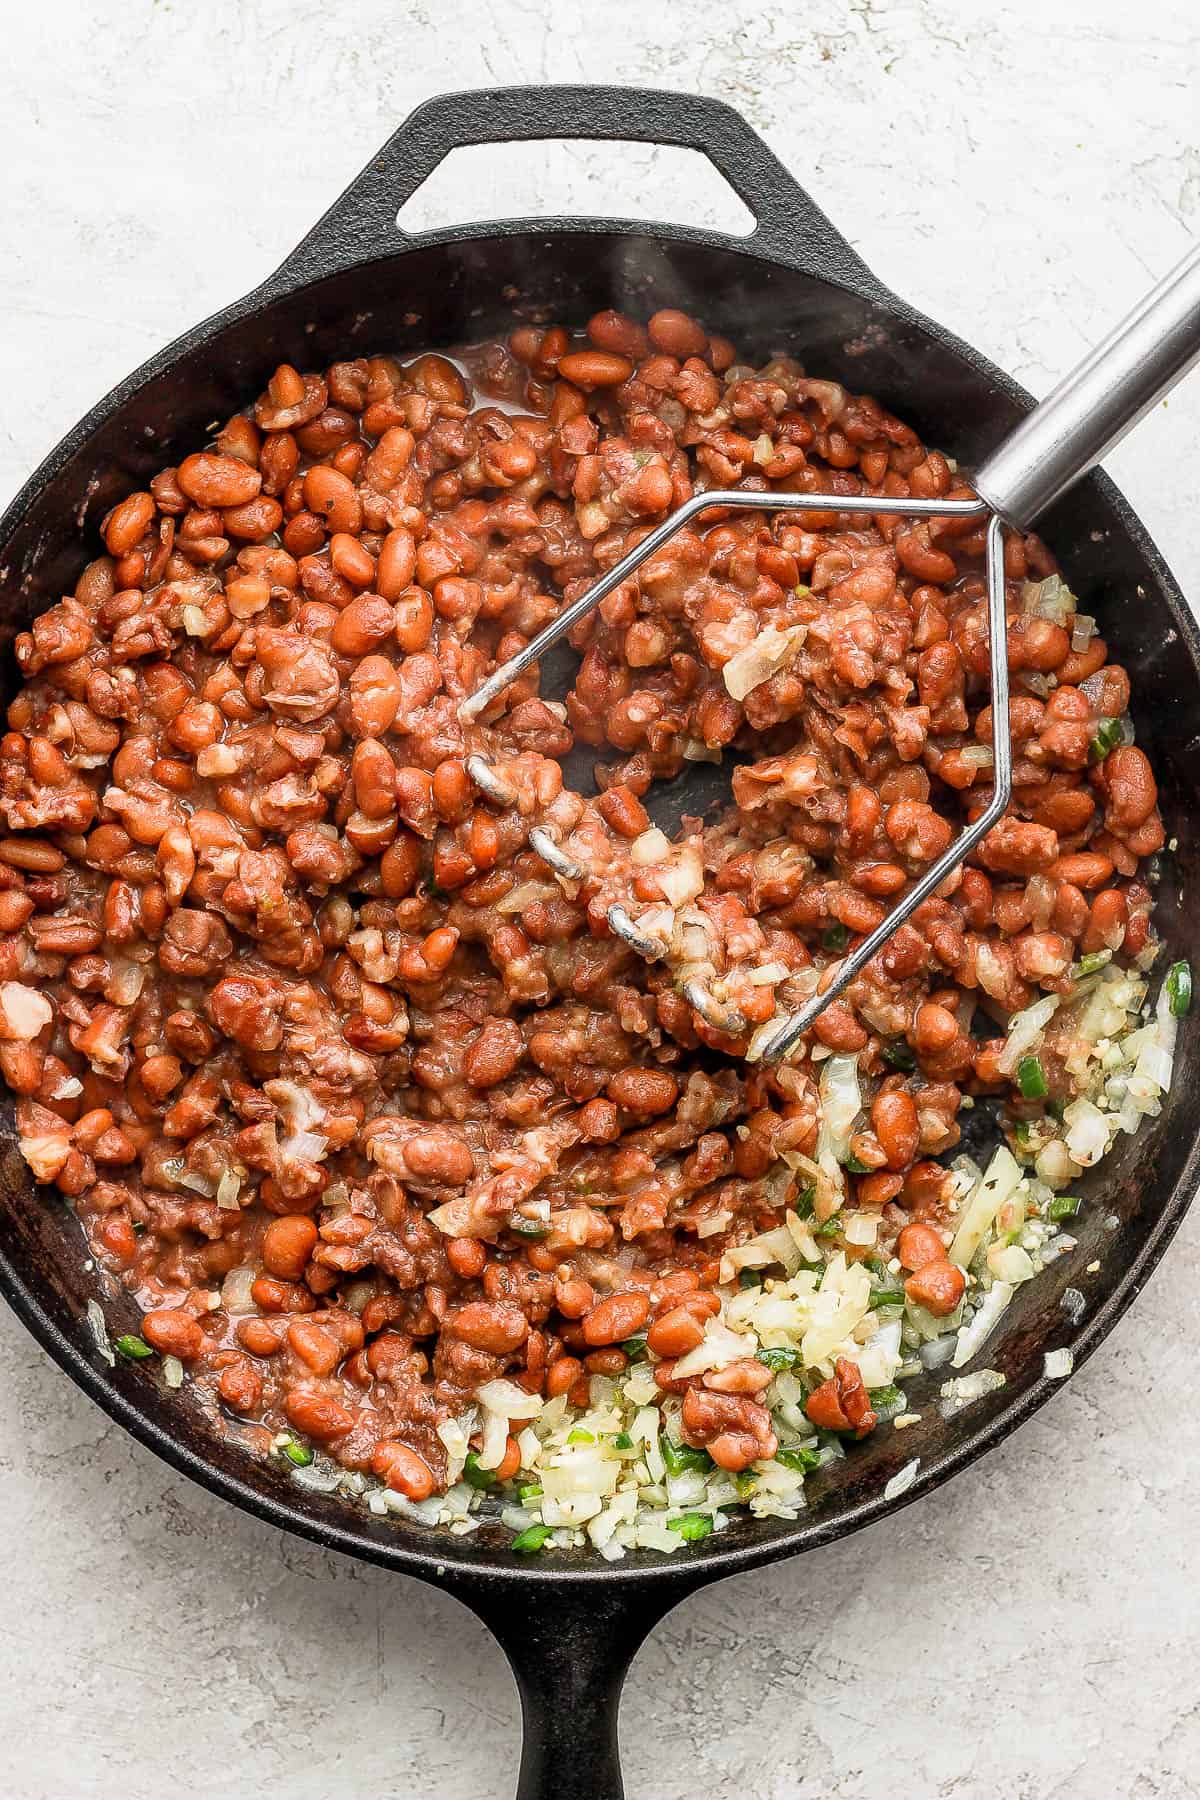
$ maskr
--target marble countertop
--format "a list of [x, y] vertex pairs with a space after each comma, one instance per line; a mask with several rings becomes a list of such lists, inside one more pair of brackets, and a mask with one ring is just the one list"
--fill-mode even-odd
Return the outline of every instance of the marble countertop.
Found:
[[[3, 216], [0, 493], [6, 496], [99, 394], [179, 330], [262, 279], [414, 104], [447, 87], [592, 78], [707, 91], [739, 106], [888, 283], [974, 342], [1039, 393], [1182, 253], [1200, 225], [1199, 42], [1191, 0], [1064, 1], [816, 0], [789, 9], [677, 0], [667, 8], [422, 0], [207, 0], [53, 0], [5, 18], [6, 104], [0, 117]], [[831, 1549], [724, 1584], [682, 1604], [635, 1660], [620, 1728], [630, 1800], [870, 1800], [896, 1792], [956, 1800], [1170, 1800], [1200, 1793], [1195, 1367], [1200, 1215], [1186, 1224], [1148, 1290], [1088, 1366], [1014, 1439], [927, 1501]], [[9, 1555], [0, 1684], [0, 1784], [12, 1800], [155, 1800], [186, 1788], [247, 1800], [275, 1787], [295, 1800], [400, 1793], [459, 1800], [512, 1793], [518, 1735], [515, 1689], [498, 1650], [470, 1614], [434, 1589], [326, 1554], [244, 1517], [169, 1471], [104, 1418], [0, 1309], [0, 1503]], [[417, 223], [517, 212], [591, 210], [731, 223], [729, 197], [703, 162], [684, 153], [576, 145], [451, 159], [418, 202]], [[1200, 379], [1194, 377], [1109, 463], [1187, 588], [1200, 595], [1195, 495]]]

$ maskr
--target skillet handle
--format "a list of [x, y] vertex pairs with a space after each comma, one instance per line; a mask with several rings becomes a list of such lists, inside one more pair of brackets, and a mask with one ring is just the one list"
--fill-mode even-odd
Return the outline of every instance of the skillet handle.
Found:
[[460, 1575], [447, 1585], [475, 1612], [498, 1640], [510, 1664], [521, 1697], [523, 1736], [516, 1800], [624, 1800], [617, 1731], [621, 1691], [628, 1666], [647, 1635], [684, 1594], [701, 1583], [694, 1577], [651, 1587], [635, 1580], [604, 1582], [558, 1580], [514, 1582], [510, 1574], [506, 1581], [464, 1580]]
[[[399, 210], [454, 148], [470, 145], [551, 139], [627, 140], [685, 147], [703, 152], [755, 216], [756, 229], [748, 239], [730, 239], [797, 269], [880, 300], [885, 291], [854, 251], [741, 114], [722, 101], [700, 94], [611, 86], [565, 85], [484, 89], [441, 95], [424, 103], [413, 112], [311, 230], [266, 285], [283, 287], [327, 276], [425, 239], [402, 233], [396, 223]], [[547, 221], [524, 221], [533, 229]]]

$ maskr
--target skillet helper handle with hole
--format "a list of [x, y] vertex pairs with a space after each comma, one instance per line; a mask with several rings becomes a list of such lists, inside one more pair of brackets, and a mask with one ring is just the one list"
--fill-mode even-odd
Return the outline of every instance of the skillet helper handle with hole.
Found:
[[974, 483], [979, 494], [1007, 523], [1026, 530], [1073, 482], [1093, 468], [1189, 369], [1200, 357], [1200, 246], [1199, 242], [1024, 420], [978, 470]]
[[[729, 245], [763, 251], [797, 269], [883, 300], [886, 292], [826, 216], [740, 114], [725, 103], [707, 96], [663, 90], [581, 85], [482, 89], [439, 96], [418, 106], [339, 197], [266, 284], [267, 289], [332, 275], [423, 240], [398, 228], [397, 213], [452, 150], [465, 146], [551, 139], [634, 141], [688, 148], [702, 152], [753, 213], [757, 226], [749, 239], [728, 238]], [[522, 220], [527, 229], [583, 222]]]
[[[567, 1578], [521, 1582], [518, 1572], [504, 1570], [496, 1580], [455, 1574], [443, 1584], [476, 1613], [504, 1649], [519, 1690], [522, 1713], [522, 1752], [515, 1800], [624, 1800], [617, 1732], [621, 1690], [630, 1662], [652, 1629], [683, 1596], [713, 1579], [702, 1567], [683, 1565], [651, 1584], [632, 1575], [604, 1584]], [[480, 1800], [501, 1800], [507, 1791], [499, 1780]]]

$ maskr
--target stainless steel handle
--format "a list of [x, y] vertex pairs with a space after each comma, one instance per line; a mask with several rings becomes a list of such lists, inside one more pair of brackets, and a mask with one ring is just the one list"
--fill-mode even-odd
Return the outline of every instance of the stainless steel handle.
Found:
[[1078, 478], [1089, 471], [1200, 358], [1200, 242], [1033, 411], [978, 471], [974, 484], [979, 494], [1006, 522], [1026, 529]]

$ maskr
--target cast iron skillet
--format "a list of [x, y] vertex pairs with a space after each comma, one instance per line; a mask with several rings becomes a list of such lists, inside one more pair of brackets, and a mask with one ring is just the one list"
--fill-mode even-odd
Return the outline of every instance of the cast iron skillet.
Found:
[[[8, 639], [73, 585], [103, 512], [160, 467], [202, 444], [212, 425], [257, 393], [281, 358], [308, 368], [363, 351], [413, 352], [510, 330], [514, 315], [579, 322], [607, 305], [645, 315], [659, 305], [683, 306], [757, 356], [787, 345], [815, 371], [875, 394], [934, 442], [968, 463], [1000, 440], [1031, 400], [979, 354], [888, 293], [739, 115], [719, 101], [680, 93], [565, 87], [482, 91], [434, 99], [411, 116], [273, 276], [257, 290], [178, 339], [104, 398], [43, 463], [0, 522], [1, 622]], [[168, 1463], [259, 1517], [324, 1545], [435, 1582], [471, 1605], [498, 1637], [518, 1677], [525, 1723], [520, 1800], [620, 1797], [615, 1718], [623, 1673], [646, 1632], [685, 1595], [707, 1582], [826, 1543], [926, 1494], [1002, 1439], [1049, 1397], [1042, 1352], [1069, 1344], [1079, 1365], [1135, 1297], [1175, 1231], [1199, 1181], [1193, 1095], [1200, 1072], [1196, 1034], [1184, 1028], [1172, 1095], [1163, 1113], [1086, 1181], [1079, 1250], [1020, 1291], [985, 1357], [1008, 1384], [947, 1423], [939, 1419], [934, 1385], [908, 1384], [923, 1421], [901, 1437], [885, 1431], [810, 1482], [810, 1508], [797, 1522], [738, 1520], [727, 1532], [669, 1558], [642, 1552], [614, 1565], [583, 1553], [519, 1559], [491, 1529], [465, 1539], [430, 1532], [297, 1487], [284, 1472], [247, 1458], [141, 1368], [103, 1366], [81, 1315], [98, 1278], [84, 1271], [78, 1230], [55, 1196], [34, 1191], [8, 1131], [0, 1150], [0, 1288], [36, 1337], [79, 1386]], [[1180, 894], [1190, 895], [1200, 844], [1190, 813], [1200, 782], [1200, 743], [1194, 724], [1200, 681], [1200, 636], [1160, 555], [1112, 483], [1097, 475], [1057, 507], [1042, 528], [1133, 681], [1135, 724], [1157, 772], [1167, 830], [1180, 847], [1165, 861], [1157, 919], [1172, 956], [1188, 954], [1192, 939]], [[702, 149], [758, 220], [746, 240], [678, 226], [563, 219], [469, 225], [408, 239], [396, 230], [397, 210], [456, 145], [543, 138], [622, 138]], [[916, 1455], [920, 1475], [900, 1500], [886, 1501], [883, 1485]], [[1083, 1291], [1083, 1316], [1060, 1304], [1068, 1285]], [[134, 1314], [118, 1296], [108, 1297], [110, 1321]]]

